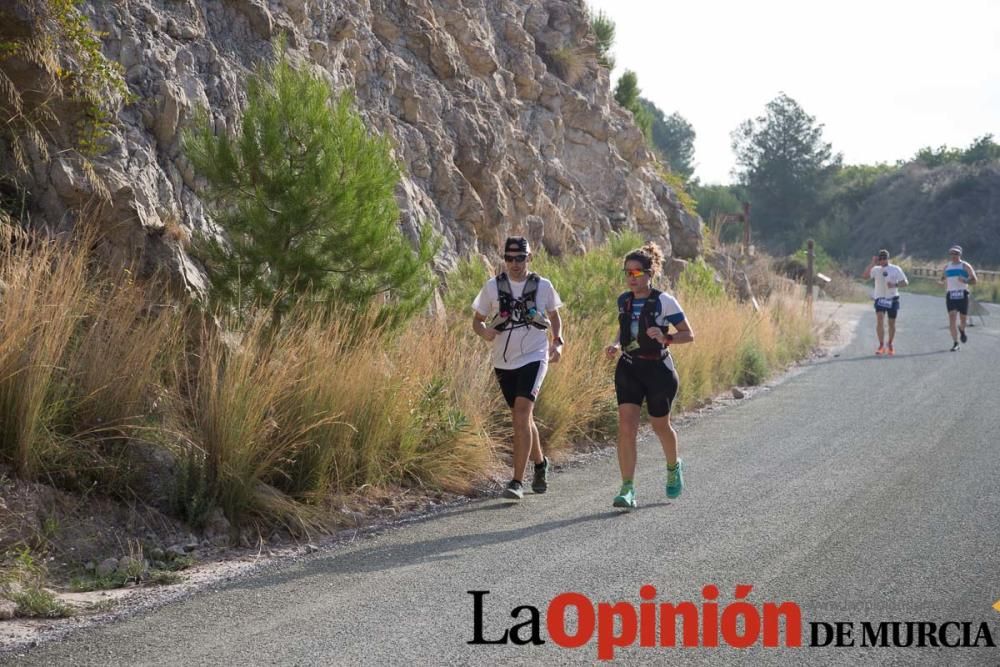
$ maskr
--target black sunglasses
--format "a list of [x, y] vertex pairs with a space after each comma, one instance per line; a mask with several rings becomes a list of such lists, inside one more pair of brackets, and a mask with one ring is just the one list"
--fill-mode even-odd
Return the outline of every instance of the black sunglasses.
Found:
[[504, 260], [507, 262], [521, 263], [526, 261], [528, 255], [524, 254], [520, 254], [516, 255], [504, 255]]

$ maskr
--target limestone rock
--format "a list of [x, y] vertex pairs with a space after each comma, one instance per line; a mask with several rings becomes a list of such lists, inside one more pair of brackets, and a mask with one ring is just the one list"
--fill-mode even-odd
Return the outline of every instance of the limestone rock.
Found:
[[[203, 109], [218, 132], [235, 130], [245, 101], [246, 77], [270, 53], [281, 32], [294, 62], [323, 76], [338, 90], [351, 90], [368, 126], [390, 136], [404, 173], [398, 191], [403, 231], [413, 238], [420, 221], [428, 221], [444, 240], [435, 268], [446, 269], [460, 256], [484, 252], [495, 256], [497, 241], [511, 232], [524, 233], [554, 253], [580, 252], [618, 230], [632, 229], [661, 244], [668, 255], [689, 259], [701, 254], [701, 221], [684, 210], [674, 192], [658, 177], [652, 156], [630, 114], [618, 107], [611, 96], [609, 73], [597, 64], [584, 3], [578, 0], [218, 0], [102, 2], [87, 0], [82, 8], [105, 41], [105, 54], [121, 62], [134, 101], [122, 108], [106, 142], [109, 151], [94, 159], [98, 174], [107, 182], [111, 200], [95, 215], [107, 233], [102, 248], [109, 258], [139, 265], [144, 273], [163, 269], [194, 293], [205, 288], [204, 277], [184, 249], [161, 234], [167, 218], [178, 222], [186, 233], [217, 233], [198, 195], [199, 179], [184, 156], [180, 139], [196, 113]], [[39, 157], [29, 189], [41, 220], [73, 222], [94, 188], [72, 163], [55, 159], [50, 166]], [[574, 53], [573, 77], [557, 64], [556, 53]], [[78, 118], [60, 107], [60, 124], [70, 128]], [[0, 169], [11, 166], [10, 155], [0, 155]]]

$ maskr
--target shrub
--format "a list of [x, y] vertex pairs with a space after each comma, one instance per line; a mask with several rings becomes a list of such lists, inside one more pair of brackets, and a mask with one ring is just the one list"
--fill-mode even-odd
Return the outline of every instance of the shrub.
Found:
[[739, 352], [738, 356], [737, 377], [737, 384], [755, 386], [764, 382], [768, 376], [769, 370], [766, 356], [754, 342], [747, 342]]
[[198, 245], [209, 269], [214, 298], [225, 306], [238, 309], [257, 304], [270, 305], [275, 325], [295, 300], [308, 293], [313, 295], [316, 308], [344, 302], [363, 310], [374, 299], [388, 300], [381, 316], [394, 320], [409, 317], [427, 304], [435, 286], [430, 264], [436, 249], [428, 225], [421, 231], [416, 253], [401, 233], [395, 193], [400, 174], [387, 139], [369, 134], [348, 93], [336, 96], [327, 82], [316, 75], [293, 68], [280, 44], [274, 62], [260, 67], [249, 80], [247, 105], [237, 135], [216, 136], [206, 112], [183, 140], [187, 155], [209, 183], [204, 193], [215, 219], [228, 234], [228, 245], [204, 236]]
[[585, 55], [580, 49], [572, 47], [561, 47], [548, 52], [547, 57], [548, 62], [556, 75], [570, 86], [574, 86], [586, 70]]
[[714, 270], [700, 258], [688, 263], [678, 279], [677, 289], [685, 294], [700, 297], [710, 301], [719, 301], [725, 299], [725, 287], [717, 280]]

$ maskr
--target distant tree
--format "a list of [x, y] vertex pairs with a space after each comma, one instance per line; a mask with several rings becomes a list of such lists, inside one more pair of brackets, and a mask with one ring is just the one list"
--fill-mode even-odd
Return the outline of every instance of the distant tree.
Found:
[[347, 94], [336, 96], [323, 78], [292, 67], [281, 45], [273, 62], [261, 66], [248, 82], [246, 107], [236, 133], [216, 135], [206, 115], [183, 139], [187, 155], [209, 184], [203, 193], [214, 220], [225, 230], [228, 243], [204, 240], [202, 246], [215, 300], [233, 307], [258, 303], [273, 306], [273, 321], [276, 325], [291, 302], [309, 292], [320, 305], [344, 302], [363, 306], [376, 297], [392, 296], [383, 314], [394, 319], [408, 316], [427, 304], [435, 285], [429, 264], [436, 249], [426, 226], [415, 251], [400, 231], [395, 189], [401, 175], [387, 139], [369, 133]]
[[816, 241], [826, 247], [829, 252], [845, 258], [850, 252], [854, 233], [851, 227], [851, 222], [868, 199], [877, 192], [886, 177], [899, 172], [900, 166], [879, 163], [874, 165], [843, 165], [834, 170], [820, 208], [822, 212], [812, 231], [812, 235]]
[[1000, 160], [1000, 145], [994, 142], [992, 134], [987, 134], [974, 140], [970, 146], [961, 156], [961, 162], [968, 164], [974, 164]]
[[934, 168], [946, 164], [959, 162], [962, 156], [962, 150], [951, 148], [947, 146], [943, 145], [935, 149], [929, 146], [919, 149], [913, 160], [929, 168]]
[[615, 59], [611, 51], [613, 47], [615, 39], [616, 26], [613, 20], [602, 10], [595, 12], [591, 10], [591, 18], [590, 25], [596, 39], [598, 55], [598, 62], [609, 70], [613, 70], [615, 66]]
[[738, 192], [738, 188], [730, 185], [709, 185], [691, 184], [691, 193], [697, 202], [697, 213], [704, 221], [709, 222], [717, 216], [728, 214], [739, 214], [742, 210], [742, 201]]
[[652, 118], [651, 129], [652, 144], [673, 172], [679, 174], [685, 181], [689, 181], [694, 172], [694, 142], [696, 134], [692, 125], [677, 112], [668, 116], [651, 101], [640, 97], [639, 102]]
[[627, 69], [619, 78], [615, 87], [614, 96], [619, 105], [632, 112], [636, 123], [646, 137], [647, 141], [651, 141], [653, 119], [651, 113], [640, 102], [640, 90], [635, 72]]
[[833, 154], [831, 144], [823, 141], [821, 124], [817, 124], [815, 118], [806, 113], [794, 99], [782, 93], [767, 105], [763, 116], [743, 122], [732, 134], [732, 146], [737, 158], [737, 175], [740, 183], [746, 187], [753, 207], [753, 230], [778, 249], [797, 247], [812, 222], [819, 213], [825, 189], [832, 174], [840, 164], [841, 156]]

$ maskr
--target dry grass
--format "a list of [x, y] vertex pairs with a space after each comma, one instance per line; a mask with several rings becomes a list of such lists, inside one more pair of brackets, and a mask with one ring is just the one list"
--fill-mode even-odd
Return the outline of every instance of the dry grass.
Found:
[[31, 479], [43, 474], [64, 478], [105, 474], [117, 484], [128, 482], [102, 441], [132, 438], [149, 418], [166, 364], [177, 358], [180, 316], [175, 308], [153, 306], [148, 300], [149, 287], [135, 283], [127, 271], [110, 276], [90, 266], [85, 243], [22, 237], [21, 241], [8, 246], [0, 256], [0, 279], [5, 287], [0, 302], [0, 459], [11, 462], [20, 476]]
[[[21, 243], [5, 246], [0, 255], [0, 280], [5, 287], [0, 302], [0, 456], [12, 463], [20, 476], [31, 478], [38, 472], [46, 451], [51, 446], [61, 400], [60, 376], [65, 352], [70, 345], [77, 322], [87, 309], [86, 264], [82, 253], [70, 251], [58, 242], [37, 240], [31, 246]], [[5, 238], [11, 237], [0, 230]]]
[[248, 328], [238, 336], [232, 336], [206, 322], [200, 336], [201, 342], [183, 377], [181, 412], [178, 418], [191, 450], [198, 476], [206, 480], [205, 490], [233, 521], [244, 522], [282, 523], [297, 531], [308, 528], [311, 523], [292, 501], [274, 487], [286, 462], [308, 444], [308, 432], [331, 420], [327, 414], [304, 415], [287, 407], [305, 371], [302, 361], [278, 348], [268, 332], [269, 314], [265, 309], [251, 319]]
[[[564, 322], [564, 328], [572, 344], [566, 344], [560, 362], [550, 365], [536, 408], [536, 415], [544, 446], [548, 452], [569, 448], [579, 437], [600, 438], [611, 436], [616, 425], [617, 411], [614, 403], [613, 364], [605, 360], [604, 348], [612, 337], [605, 318], [577, 318], [567, 313]], [[490, 387], [490, 391], [497, 392], [497, 387]]]
[[137, 283], [130, 271], [122, 271], [115, 276], [90, 284], [86, 311], [77, 324], [77, 339], [66, 364], [73, 391], [73, 433], [117, 433], [134, 436], [132, 427], [143, 420], [150, 410], [167, 368], [181, 355], [182, 318], [180, 309], [159, 299], [151, 303], [151, 288]]
[[[459, 272], [450, 282], [451, 320], [418, 317], [401, 327], [380, 327], [377, 308], [360, 313], [345, 309], [325, 314], [304, 301], [288, 312], [277, 331], [272, 330], [267, 307], [222, 327], [215, 318], [157, 304], [150, 289], [123, 273], [112, 279], [90, 271], [85, 251], [38, 240], [30, 247], [20, 245], [3, 255], [0, 276], [6, 286], [0, 306], [0, 455], [25, 476], [85, 462], [109, 470], [95, 479], [99, 491], [115, 493], [128, 479], [116, 477], [109, 450], [138, 437], [179, 451], [187, 465], [177, 478], [179, 513], [197, 525], [218, 505], [236, 525], [283, 525], [297, 534], [325, 524], [324, 506], [333, 498], [371, 488], [417, 487], [463, 492], [492, 469], [510, 445], [510, 418], [489, 363], [488, 346], [470, 332], [468, 306], [483, 277], [478, 271]], [[613, 366], [604, 360], [603, 349], [616, 333], [614, 297], [619, 291], [621, 249], [640, 245], [637, 239], [618, 239], [611, 245], [579, 257], [539, 262], [538, 269], [553, 279], [567, 303], [564, 319], [568, 343], [561, 363], [551, 365], [536, 408], [545, 448], [553, 453], [584, 437], [614, 432]], [[811, 343], [810, 322], [794, 293], [776, 283], [760, 313], [726, 296], [702, 267], [694, 267], [677, 294], [696, 333], [696, 343], [674, 349], [681, 380], [678, 408], [693, 407], [735, 383], [751, 385], [805, 352]]]
[[399, 331], [376, 327], [377, 312], [371, 311], [361, 316], [339, 313], [327, 319], [299, 309], [292, 317], [292, 326], [282, 337], [286, 351], [307, 360], [306, 366], [316, 371], [298, 387], [294, 402], [306, 411], [324, 411], [338, 420], [319, 429], [291, 479], [294, 492], [320, 497], [331, 492], [346, 492], [365, 486], [405, 483], [463, 491], [492, 458], [486, 424], [495, 401], [488, 392], [492, 378], [482, 355], [470, 348], [470, 341], [453, 335], [445, 324], [429, 318], [418, 318]]
[[772, 373], [808, 352], [814, 341], [809, 317], [800, 298], [796, 297], [791, 288], [776, 288], [758, 313], [749, 305], [727, 298], [723, 302], [702, 300], [697, 294], [677, 294], [696, 336], [695, 344], [677, 346], [672, 351], [682, 381], [676, 405], [682, 410], [698, 405], [734, 385], [752, 385], [761, 383]]
[[547, 52], [548, 64], [556, 75], [571, 87], [577, 83], [586, 71], [588, 55], [586, 51], [575, 47], [560, 47]]
[[218, 332], [208, 332], [190, 374], [183, 418], [189, 443], [196, 448], [208, 482], [206, 490], [231, 519], [283, 523], [295, 530], [311, 528], [317, 515], [304, 509], [332, 496], [366, 487], [405, 484], [465, 492], [494, 458], [486, 425], [495, 400], [487, 388], [493, 382], [482, 356], [473, 353], [462, 340], [454, 340], [444, 324], [418, 318], [402, 331], [389, 331], [376, 326], [377, 312], [323, 316], [301, 304], [287, 315], [277, 336], [267, 331], [265, 310], [234, 344]]

